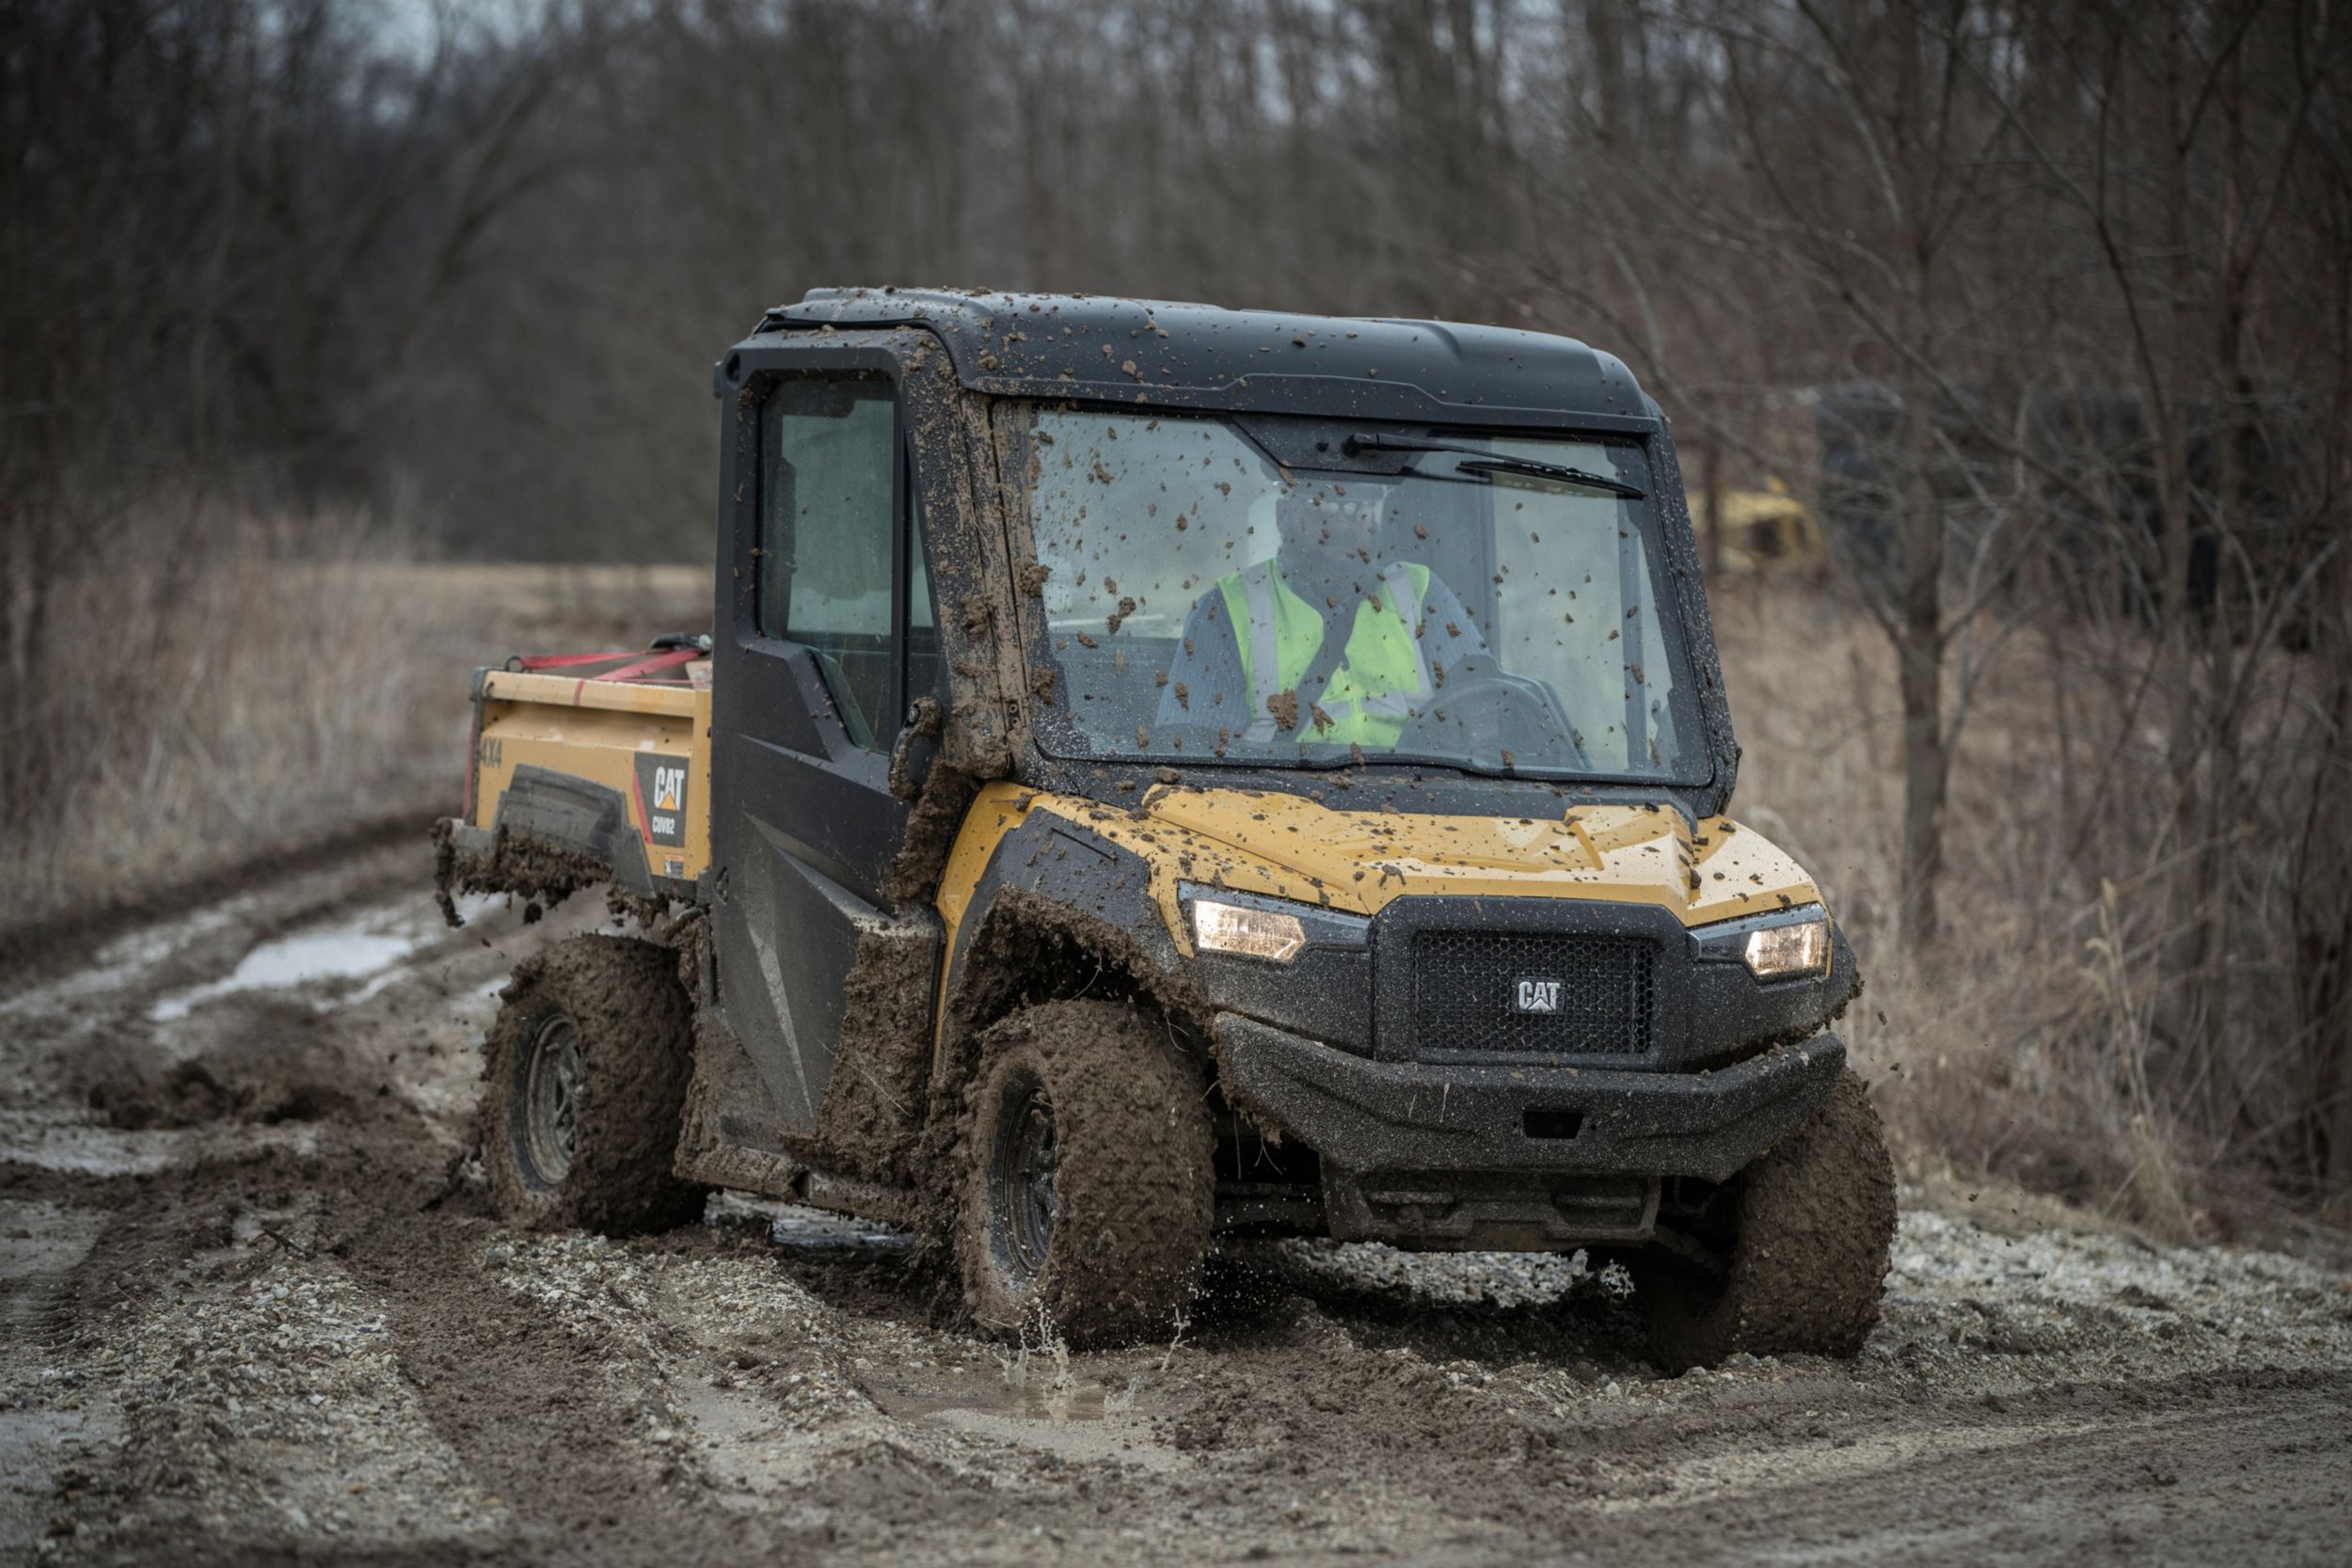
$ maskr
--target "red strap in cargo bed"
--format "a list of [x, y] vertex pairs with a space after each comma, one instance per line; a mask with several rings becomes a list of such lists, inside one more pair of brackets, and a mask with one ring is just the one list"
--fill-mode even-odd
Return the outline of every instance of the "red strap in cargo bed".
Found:
[[699, 648], [688, 647], [647, 655], [644, 650], [580, 654], [511, 657], [507, 661], [507, 669], [527, 673], [627, 660], [620, 668], [583, 678], [596, 681], [625, 681], [669, 670], [706, 656]]
[[636, 658], [643, 650], [628, 650], [617, 652], [537, 656], [513, 656], [505, 662], [508, 669], [519, 672], [531, 672]]
[[587, 678], [599, 681], [618, 681], [631, 679], [674, 668], [705, 657], [700, 649], [691, 647], [662, 652], [641, 658], [622, 668]]

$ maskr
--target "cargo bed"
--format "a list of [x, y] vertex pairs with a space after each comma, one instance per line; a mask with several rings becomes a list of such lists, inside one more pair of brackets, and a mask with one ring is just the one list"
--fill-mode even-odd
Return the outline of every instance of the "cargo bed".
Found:
[[480, 670], [474, 685], [475, 728], [463, 814], [443, 825], [441, 881], [444, 890], [501, 891], [550, 897], [601, 880], [630, 895], [692, 898], [710, 863], [708, 793], [711, 698], [708, 657], [690, 649], [672, 655], [561, 656]]

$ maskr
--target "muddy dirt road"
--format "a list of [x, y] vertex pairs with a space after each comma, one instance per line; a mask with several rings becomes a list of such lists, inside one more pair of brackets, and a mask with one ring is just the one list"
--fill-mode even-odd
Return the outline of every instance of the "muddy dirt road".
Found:
[[2352, 1556], [2352, 1280], [2271, 1253], [2152, 1250], [2115, 1236], [1931, 1211], [1909, 1193], [1883, 1326], [1855, 1363], [1788, 1359], [1663, 1381], [1645, 1362], [1629, 1307], [1574, 1259], [1412, 1259], [1374, 1249], [1279, 1245], [1235, 1253], [1177, 1342], [1108, 1354], [1015, 1354], [936, 1326], [926, 1271], [903, 1239], [801, 1212], [719, 1198], [704, 1225], [628, 1243], [509, 1233], [451, 1173], [474, 1095], [478, 1040], [513, 959], [601, 914], [580, 899], [536, 926], [487, 906], [459, 933], [437, 925], [422, 847], [405, 842], [208, 904], [0, 987], [0, 1554], [21, 1560], [700, 1562], [2343, 1562]]

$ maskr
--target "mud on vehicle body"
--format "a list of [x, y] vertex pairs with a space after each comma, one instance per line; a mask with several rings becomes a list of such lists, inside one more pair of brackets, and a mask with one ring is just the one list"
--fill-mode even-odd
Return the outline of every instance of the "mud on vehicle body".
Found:
[[[480, 673], [466, 811], [442, 826], [442, 886], [551, 897], [601, 881], [668, 946], [691, 1027], [658, 1033], [692, 1060], [676, 1128], [675, 1179], [782, 1195], [952, 1237], [975, 1320], [1001, 1333], [1049, 1326], [1080, 1341], [1160, 1332], [1182, 1312], [1212, 1232], [1325, 1235], [1420, 1248], [1622, 1249], [1633, 1261], [1667, 1360], [1708, 1359], [1740, 1349], [1851, 1351], [1874, 1320], [1894, 1210], [1884, 1144], [1828, 1026], [1859, 986], [1851, 951], [1802, 867], [1725, 813], [1738, 763], [1671, 436], [1658, 408], [1617, 360], [1565, 338], [1441, 324], [1297, 318], [1117, 299], [822, 290], [769, 314], [713, 371], [723, 431], [714, 636], [626, 656], [516, 661]], [[523, 988], [502, 1038], [548, 1028], [542, 985]], [[525, 1137], [528, 1108], [485, 1110], [485, 1138]], [[491, 1100], [536, 1092], [511, 1060], [493, 1066]], [[582, 1106], [609, 1092], [580, 1054]]]

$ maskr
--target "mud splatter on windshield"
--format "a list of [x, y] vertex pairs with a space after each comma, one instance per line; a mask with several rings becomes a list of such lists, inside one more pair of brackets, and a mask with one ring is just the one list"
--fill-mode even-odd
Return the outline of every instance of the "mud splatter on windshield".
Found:
[[1067, 407], [1015, 410], [1014, 467], [1034, 545], [1054, 680], [1040, 734], [1053, 752], [1073, 756], [1327, 765], [1399, 759], [1534, 775], [1679, 780], [1706, 769], [1672, 595], [1661, 593], [1649, 501], [1617, 493], [1649, 488], [1647, 464], [1635, 443], [1472, 436], [1414, 446], [1352, 438], [1352, 426], [1303, 420], [1212, 418]]

